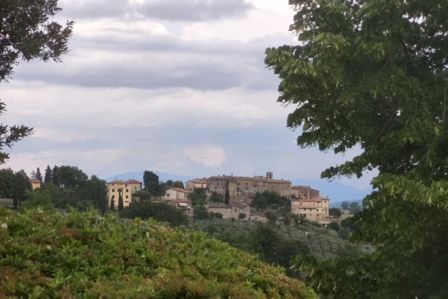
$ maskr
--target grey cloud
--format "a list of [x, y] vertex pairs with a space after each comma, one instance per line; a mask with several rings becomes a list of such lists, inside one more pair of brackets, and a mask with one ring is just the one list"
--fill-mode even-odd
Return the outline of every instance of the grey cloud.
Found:
[[244, 0], [146, 0], [145, 2], [135, 7], [139, 13], [151, 18], [185, 21], [200, 21], [221, 19], [225, 17], [238, 17], [243, 15], [252, 8], [252, 5]]
[[129, 4], [129, 0], [89, 0], [85, 1], [73, 0], [64, 0], [60, 1], [59, 5], [63, 10], [63, 14], [70, 17], [81, 18], [115, 17], [121, 16], [128, 12], [130, 8]]
[[63, 14], [70, 17], [81, 18], [118, 17], [126, 15], [138, 15], [149, 18], [176, 21], [193, 22], [197, 21], [216, 20], [242, 16], [254, 7], [244, 0], [146, 0], [140, 3], [127, 0], [90, 0], [86, 1], [72, 0], [64, 0], [59, 4], [63, 10]]
[[17, 70], [15, 78], [26, 81], [38, 81], [50, 83], [96, 87], [128, 87], [148, 89], [173, 88], [187, 88], [203, 90], [220, 90], [232, 88], [243, 88], [259, 90], [267, 89], [271, 90], [275, 89], [278, 82], [271, 72], [264, 67], [264, 52], [267, 42], [263, 40], [253, 41], [247, 43], [239, 42], [224, 43], [226, 42], [207, 43], [188, 41], [167, 36], [149, 36], [145, 38], [140, 36], [116, 37], [109, 35], [102, 35], [95, 37], [75, 37], [70, 46], [74, 51], [65, 57], [63, 64], [46, 64], [40, 63], [22, 64]]
[[196, 61], [192, 60], [181, 65], [174, 62], [153, 60], [149, 57], [145, 62], [140, 59], [133, 59], [109, 61], [90, 61], [83, 64], [82, 59], [67, 61], [62, 65], [45, 65], [41, 63], [22, 65], [17, 72], [15, 78], [25, 81], [36, 81], [56, 84], [75, 85], [91, 87], [126, 87], [148, 89], [171, 88], [187, 88], [205, 90], [221, 90], [238, 86], [243, 80], [244, 73], [236, 67], [218, 62]]

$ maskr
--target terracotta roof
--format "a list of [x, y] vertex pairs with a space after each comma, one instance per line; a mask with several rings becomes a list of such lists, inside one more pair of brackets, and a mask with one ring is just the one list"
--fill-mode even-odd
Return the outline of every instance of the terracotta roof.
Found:
[[208, 183], [208, 180], [205, 178], [201, 179], [194, 179], [187, 182], [188, 183], [201, 183], [203, 184], [206, 183], [204, 184]]
[[179, 188], [169, 187], [171, 188], [167, 188], [167, 190], [174, 190], [178, 192], [187, 193], [189, 193], [187, 190]]
[[115, 180], [108, 183], [106, 184], [123, 184], [127, 185], [136, 184], [142, 184], [142, 183], [136, 180], [131, 179], [127, 181], [119, 180]]
[[256, 182], [260, 182], [260, 181], [272, 183], [287, 184], [291, 185], [290, 184], [292, 183], [288, 180], [278, 179], [269, 179], [265, 177], [260, 176], [258, 177], [252, 177], [234, 176], [213, 176], [208, 179], [212, 181], [223, 180], [234, 180], [232, 181], [240, 180], [244, 180]]
[[42, 183], [37, 179], [30, 179], [31, 184], [32, 183], [37, 183], [35, 184], [40, 183], [38, 184]]

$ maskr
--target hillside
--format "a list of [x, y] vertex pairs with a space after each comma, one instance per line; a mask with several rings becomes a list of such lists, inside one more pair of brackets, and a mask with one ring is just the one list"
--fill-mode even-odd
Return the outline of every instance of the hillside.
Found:
[[18, 214], [5, 209], [0, 209], [0, 297], [34, 297], [38, 298], [59, 297], [95, 297], [116, 298], [120, 297], [171, 298], [316, 298], [315, 294], [300, 282], [286, 277], [279, 268], [266, 265], [253, 256], [233, 248], [204, 234], [171, 229], [150, 221], [124, 221], [111, 214], [102, 216], [92, 211], [84, 213], [74, 212], [63, 213], [45, 212], [41, 210], [29, 210]]

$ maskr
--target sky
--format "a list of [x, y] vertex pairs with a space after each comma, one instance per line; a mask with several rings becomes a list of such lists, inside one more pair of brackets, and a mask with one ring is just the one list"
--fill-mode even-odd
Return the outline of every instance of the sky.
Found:
[[[42, 170], [48, 165], [74, 165], [91, 174], [108, 177], [125, 172], [151, 170], [191, 177], [201, 177], [224, 174], [245, 175], [260, 175], [272, 170], [275, 177], [293, 179], [319, 179], [321, 170], [349, 159], [353, 153], [342, 156], [319, 152], [316, 148], [299, 149], [295, 141], [301, 129], [292, 130], [286, 127], [286, 117], [295, 107], [277, 103], [279, 79], [264, 64], [265, 48], [297, 43], [297, 36], [288, 31], [294, 12], [285, 0], [59, 0], [59, 6], [64, 10], [57, 15], [57, 21], [74, 20], [74, 33], [69, 43], [70, 52], [62, 57], [62, 63], [46, 63], [38, 61], [19, 64], [10, 82], [1, 84], [0, 97], [7, 105], [7, 111], [2, 117], [2, 123], [31, 125], [35, 132], [10, 150], [10, 159], [6, 166], [16, 170], [23, 169], [29, 172], [39, 166]], [[370, 180], [369, 175], [361, 180], [341, 179], [346, 184], [361, 188], [367, 187]]]

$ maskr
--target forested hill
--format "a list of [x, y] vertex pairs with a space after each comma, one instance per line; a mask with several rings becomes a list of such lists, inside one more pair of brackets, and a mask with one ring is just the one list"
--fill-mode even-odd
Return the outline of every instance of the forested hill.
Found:
[[313, 291], [299, 281], [286, 277], [280, 269], [266, 265], [253, 256], [233, 248], [226, 244], [208, 237], [204, 234], [169, 228], [150, 221], [132, 220], [122, 220], [111, 214], [103, 216], [93, 211], [81, 213], [77, 212], [58, 213], [39, 210], [29, 210], [17, 213], [4, 209], [0, 209], [0, 297], [30, 297], [43, 298], [66, 297], [93, 297], [118, 298], [122, 297], [171, 298], [317, 298]]

